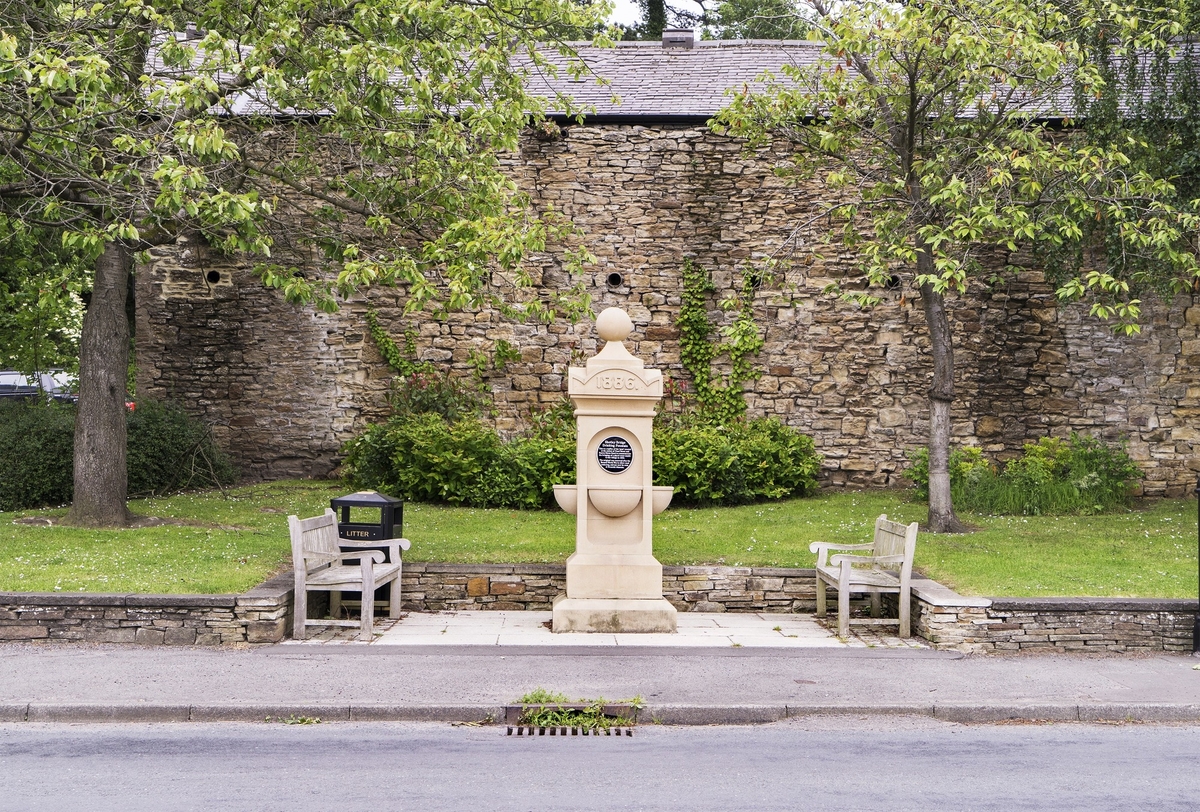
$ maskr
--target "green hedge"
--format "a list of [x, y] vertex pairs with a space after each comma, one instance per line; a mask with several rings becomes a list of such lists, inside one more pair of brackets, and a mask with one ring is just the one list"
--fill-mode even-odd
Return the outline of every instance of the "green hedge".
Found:
[[237, 471], [228, 458], [216, 443], [208, 426], [192, 418], [178, 406], [145, 400], [138, 402], [135, 410], [127, 413], [128, 440], [127, 445], [128, 486], [130, 496], [152, 495], [192, 488], [200, 488], [232, 484], [237, 480]]
[[[73, 445], [75, 409], [69, 405], [14, 402], [0, 404], [0, 510], [13, 510], [70, 503], [73, 491]], [[233, 483], [237, 478], [236, 471], [212, 438], [210, 430], [177, 407], [141, 400], [134, 411], [127, 413], [127, 458], [129, 495], [133, 496]]]
[[674, 503], [705, 505], [709, 504], [732, 505], [764, 500], [810, 495], [816, 492], [821, 461], [811, 438], [773, 418], [735, 421], [725, 426], [700, 425], [677, 428], [656, 428], [654, 436], [654, 472], [656, 484], [674, 486]]
[[0, 511], [69, 503], [73, 489], [73, 457], [74, 407], [56, 404], [30, 405], [20, 402], [0, 403]]
[[[479, 507], [535, 508], [553, 505], [552, 485], [575, 482], [575, 425], [560, 419], [539, 420], [533, 434], [504, 442], [491, 427], [473, 414], [451, 422], [437, 413], [402, 414], [369, 429], [347, 445], [344, 469], [354, 486], [376, 489], [408, 500], [442, 502]], [[816, 490], [820, 459], [808, 437], [772, 419], [739, 421], [731, 425], [655, 429], [655, 484], [674, 486], [679, 504], [736, 504], [810, 494]]]
[[413, 501], [441, 502], [479, 507], [547, 508], [553, 500], [552, 485], [574, 482], [574, 434], [551, 437], [527, 436], [505, 443], [491, 427], [472, 414], [450, 423], [439, 414], [427, 412], [394, 417], [386, 423], [373, 426], [347, 445], [344, 469], [354, 486], [375, 489]]

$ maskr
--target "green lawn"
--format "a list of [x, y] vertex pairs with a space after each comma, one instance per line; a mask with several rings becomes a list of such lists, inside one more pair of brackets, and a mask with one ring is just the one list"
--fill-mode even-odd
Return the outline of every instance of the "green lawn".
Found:
[[[114, 531], [85, 530], [12, 523], [18, 517], [62, 517], [65, 509], [0, 514], [0, 591], [192, 592], [205, 593], [237, 592], [288, 566], [287, 514], [316, 515], [347, 488], [336, 482], [288, 481], [231, 490], [226, 500], [217, 492], [133, 501], [134, 513], [188, 522]], [[962, 517], [982, 529], [960, 536], [920, 534], [916, 565], [930, 576], [972, 595], [1044, 596], [1057, 595], [1192, 597], [1197, 593], [1196, 504], [1190, 500], [1162, 500], [1141, 511], [1100, 517]], [[924, 520], [925, 506], [910, 502], [906, 491], [837, 492], [811, 499], [720, 509], [670, 509], [655, 520], [655, 554], [665, 564], [807, 567], [814, 561], [807, 547], [814, 540], [854, 543], [868, 540], [874, 519], [881, 512], [904, 522]], [[564, 513], [468, 509], [408, 503], [404, 511], [404, 531], [414, 545], [405, 560], [478, 563], [563, 562], [573, 549], [574, 518]]]

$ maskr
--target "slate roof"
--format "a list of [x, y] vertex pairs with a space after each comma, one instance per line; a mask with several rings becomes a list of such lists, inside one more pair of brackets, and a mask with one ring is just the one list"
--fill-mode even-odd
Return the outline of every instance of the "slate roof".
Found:
[[[614, 43], [616, 47], [598, 48], [587, 42], [569, 43], [590, 72], [574, 79], [567, 68], [569, 59], [551, 49], [542, 54], [559, 68], [557, 76], [532, 71], [528, 87], [533, 94], [551, 98], [569, 96], [575, 109], [582, 109], [589, 121], [680, 120], [706, 121], [728, 104], [730, 90], [762, 88], [765, 73], [782, 79], [781, 68], [786, 65], [805, 66], [818, 62], [822, 45], [809, 41], [734, 40], [728, 41], [696, 40], [692, 47], [664, 47], [660, 41]], [[226, 114], [311, 115], [312, 111], [281, 110], [267, 100], [260, 89], [251, 88], [232, 97], [221, 112]], [[1036, 115], [1038, 107], [1051, 119], [1069, 112], [1074, 102], [1066, 89], [1056, 99], [1033, 99], [1028, 110]], [[1200, 71], [1200, 44], [1190, 43], [1170, 60], [1169, 72], [1179, 72], [1181, 64]], [[163, 64], [155, 47], [149, 58], [150, 73], [169, 80], [173, 72]], [[1126, 101], [1119, 106], [1131, 112], [1136, 106]], [[182, 33], [164, 36], [185, 37]]]
[[[761, 86], [758, 78], [768, 71], [779, 77], [782, 65], [811, 65], [820, 55], [820, 45], [815, 42], [746, 40], [742, 41], [697, 41], [693, 48], [664, 48], [660, 42], [618, 42], [614, 48], [597, 48], [586, 42], [572, 43], [573, 47], [592, 73], [573, 80], [565, 69], [566, 59], [555, 53], [549, 56], [560, 68], [558, 77], [535, 75], [529, 81], [530, 90], [537, 95], [550, 96], [560, 94], [572, 97], [577, 105], [590, 109], [587, 118], [709, 118], [729, 103], [727, 91], [741, 89], [744, 85]], [[596, 77], [606, 78], [611, 84], [600, 85]], [[614, 94], [621, 100], [614, 104]]]

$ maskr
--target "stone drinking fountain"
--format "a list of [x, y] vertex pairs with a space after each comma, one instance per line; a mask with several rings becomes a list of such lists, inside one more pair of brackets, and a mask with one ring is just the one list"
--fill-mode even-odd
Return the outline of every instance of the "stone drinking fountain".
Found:
[[652, 485], [652, 422], [663, 391], [662, 375], [629, 353], [623, 343], [633, 329], [629, 316], [620, 308], [608, 308], [597, 317], [596, 328], [606, 345], [581, 368], [570, 367], [568, 393], [574, 405], [577, 425], [577, 485], [555, 485], [555, 499], [564, 510], [576, 516], [576, 549], [566, 563], [566, 594], [553, 603], [553, 632], [675, 632], [677, 611], [662, 595], [662, 567], [652, 553], [652, 517], [668, 507], [674, 489]]

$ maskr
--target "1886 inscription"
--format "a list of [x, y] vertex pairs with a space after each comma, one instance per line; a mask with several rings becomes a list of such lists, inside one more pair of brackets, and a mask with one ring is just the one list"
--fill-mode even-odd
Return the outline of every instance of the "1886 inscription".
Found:
[[602, 469], [609, 473], [618, 474], [628, 469], [632, 463], [633, 457], [633, 449], [627, 440], [618, 436], [610, 436], [605, 438], [599, 443], [596, 454], [598, 463]]
[[643, 387], [641, 381], [635, 376], [617, 371], [598, 375], [591, 381], [597, 390], [635, 391]]

